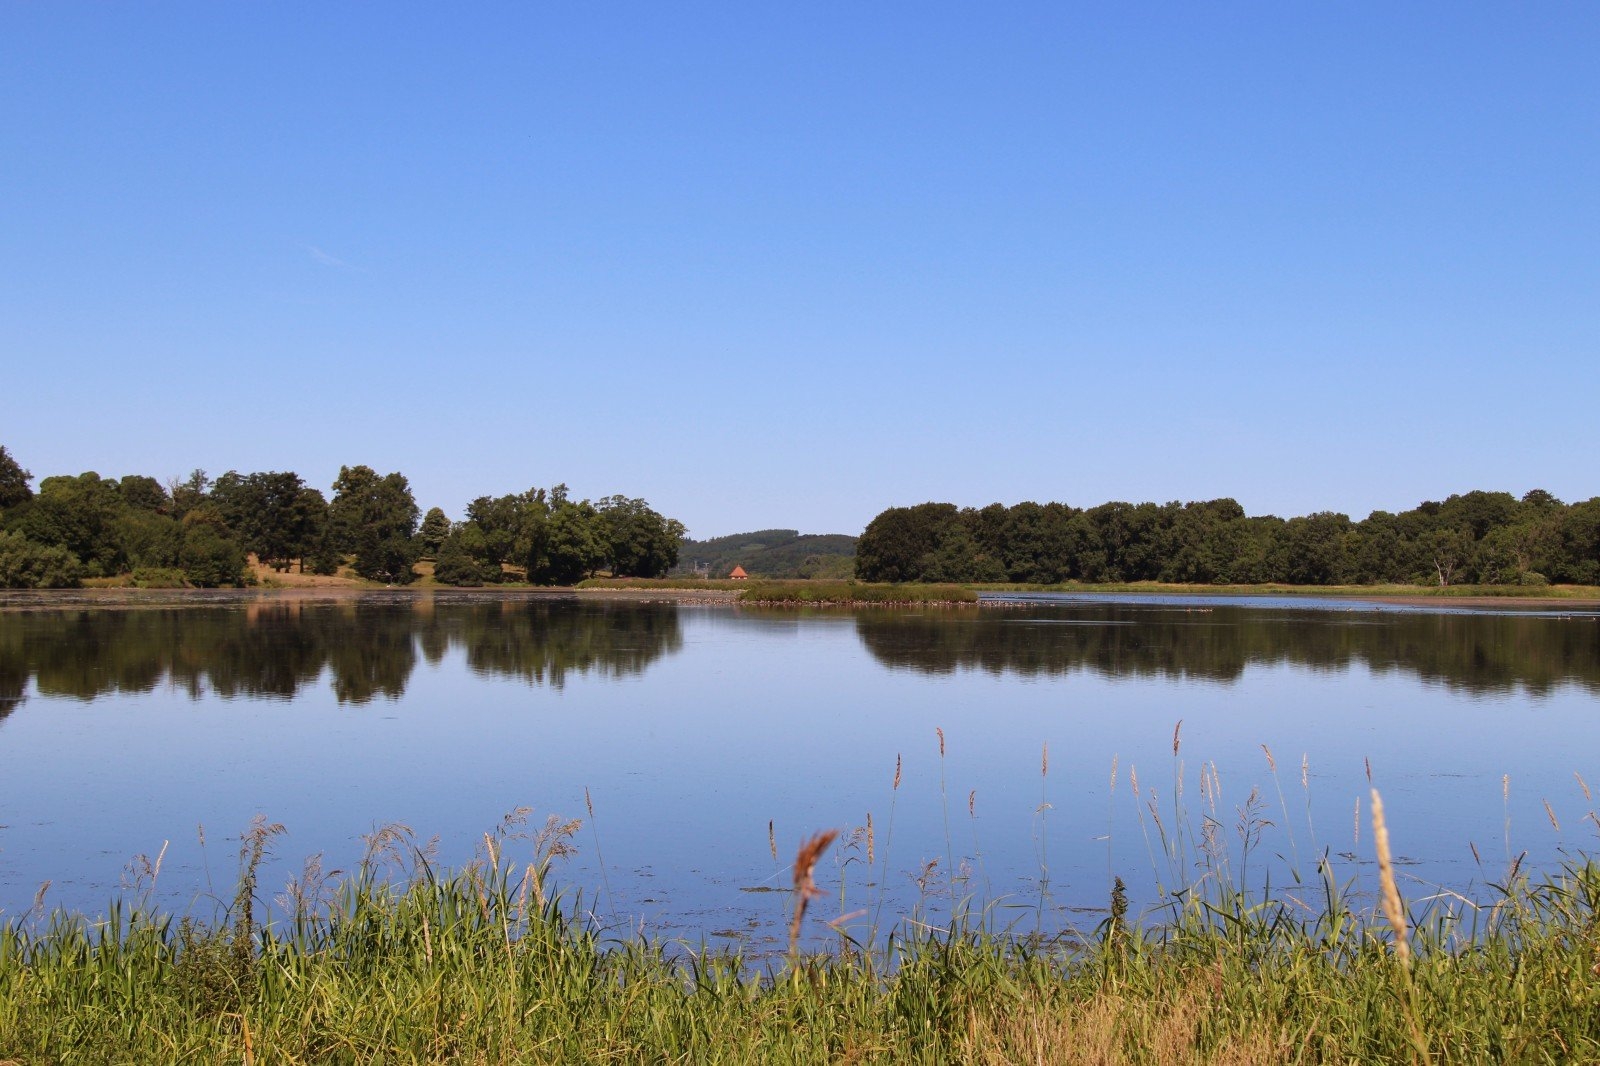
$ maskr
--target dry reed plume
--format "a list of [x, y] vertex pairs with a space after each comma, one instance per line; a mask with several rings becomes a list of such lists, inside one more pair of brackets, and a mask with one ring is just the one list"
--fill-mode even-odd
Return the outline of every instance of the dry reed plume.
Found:
[[797, 955], [800, 930], [804, 915], [811, 898], [822, 895], [812, 878], [815, 864], [825, 850], [838, 837], [838, 830], [826, 830], [816, 834], [802, 844], [797, 853], [793, 869], [794, 891], [796, 896], [794, 913], [790, 928], [790, 953], [792, 957]]
[[1377, 790], [1373, 789], [1370, 796], [1374, 843], [1380, 870], [1382, 908], [1394, 934], [1394, 950], [1403, 967], [1409, 969], [1411, 958], [1406, 914], [1397, 887], [1393, 871], [1388, 834], [1381, 798]]

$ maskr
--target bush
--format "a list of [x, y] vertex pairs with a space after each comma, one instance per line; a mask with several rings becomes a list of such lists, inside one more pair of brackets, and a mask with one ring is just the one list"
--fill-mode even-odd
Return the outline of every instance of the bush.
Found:
[[138, 588], [187, 588], [189, 583], [182, 570], [169, 567], [138, 567], [133, 570], [130, 576], [131, 585]]
[[1519, 584], [1525, 586], [1548, 586], [1550, 582], [1548, 578], [1543, 574], [1535, 571], [1526, 571], [1520, 575]]
[[237, 542], [219, 532], [215, 526], [204, 522], [198, 522], [186, 527], [180, 559], [183, 572], [189, 581], [200, 587], [216, 587], [222, 585], [243, 585], [245, 577], [246, 556]]
[[473, 557], [460, 547], [456, 537], [445, 542], [438, 555], [434, 569], [434, 578], [439, 583], [462, 587], [476, 587], [484, 584], [484, 569]]
[[0, 588], [75, 588], [81, 585], [84, 569], [76, 556], [64, 548], [39, 544], [29, 540], [21, 533], [13, 531], [9, 533], [0, 533]]

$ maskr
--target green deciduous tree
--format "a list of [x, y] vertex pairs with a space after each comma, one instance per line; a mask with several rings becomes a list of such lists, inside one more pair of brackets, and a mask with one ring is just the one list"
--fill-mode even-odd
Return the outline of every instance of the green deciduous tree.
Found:
[[174, 518], [181, 520], [191, 511], [205, 502], [212, 482], [204, 470], [196, 468], [183, 480], [171, 479], [167, 487], [171, 513]]
[[81, 582], [82, 568], [77, 558], [64, 548], [32, 542], [18, 531], [0, 532], [0, 588], [76, 588]]
[[656, 577], [664, 574], [677, 562], [679, 546], [687, 531], [682, 524], [655, 511], [643, 499], [628, 499], [618, 494], [599, 500], [598, 509], [605, 541], [606, 564], [614, 575], [632, 577]]
[[4, 446], [0, 446], [0, 510], [4, 510], [32, 500], [33, 492], [29, 483], [32, 477], [30, 472], [22, 468], [8, 452]]
[[1422, 541], [1439, 586], [1449, 586], [1457, 576], [1458, 572], [1471, 556], [1475, 546], [1471, 533], [1467, 529], [1449, 528], [1435, 528]]
[[189, 581], [200, 587], [245, 584], [246, 559], [243, 547], [229, 536], [225, 524], [215, 512], [201, 508], [189, 513], [183, 524], [183, 539], [179, 557], [180, 566]]
[[[434, 579], [442, 584], [475, 587], [485, 583], [484, 565], [471, 549], [471, 540], [474, 536], [481, 542], [481, 534], [474, 528], [471, 534], [455, 531], [446, 536], [437, 553], [434, 570]], [[495, 567], [496, 574], [499, 568]]]
[[564, 498], [554, 507], [548, 521], [547, 543], [542, 567], [529, 575], [530, 580], [543, 584], [567, 585], [591, 576], [606, 562], [607, 552], [604, 523], [595, 507], [586, 500], [574, 504]]
[[302, 560], [315, 550], [327, 519], [327, 505], [320, 491], [306, 486], [298, 475], [292, 472], [258, 472], [242, 475], [230, 470], [215, 481], [209, 493], [209, 501], [223, 517], [232, 536], [249, 552], [254, 553], [262, 564], [283, 572], [297, 559]]
[[944, 537], [958, 521], [959, 512], [953, 504], [931, 502], [908, 507], [891, 507], [873, 519], [865, 529], [857, 545], [856, 572], [860, 579], [868, 581], [913, 581], [922, 579], [925, 562], [938, 548]]
[[405, 477], [397, 472], [381, 476], [368, 466], [344, 466], [334, 484], [334, 497], [328, 507], [328, 518], [337, 546], [354, 556], [352, 565], [358, 575], [370, 579], [405, 585], [414, 579], [413, 565], [418, 555], [418, 546], [414, 540], [420, 513]]
[[418, 534], [421, 553], [424, 558], [436, 558], [451, 530], [451, 522], [440, 507], [432, 507], [425, 514]]
[[118, 483], [119, 492], [126, 506], [132, 509], [163, 514], [169, 514], [171, 501], [167, 492], [158, 480], [152, 477], [140, 475], [125, 475]]
[[117, 522], [126, 508], [116, 481], [101, 478], [95, 471], [74, 476], [47, 477], [40, 483], [40, 491], [22, 513], [17, 526], [34, 543], [64, 547], [83, 563], [86, 577], [113, 576], [126, 570], [127, 558], [117, 534]]

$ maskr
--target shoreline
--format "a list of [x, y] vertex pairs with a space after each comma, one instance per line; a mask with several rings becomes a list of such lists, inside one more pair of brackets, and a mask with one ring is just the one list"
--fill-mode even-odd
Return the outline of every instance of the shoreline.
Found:
[[[846, 601], [740, 600], [743, 589], [624, 586], [603, 588], [511, 586], [469, 588], [435, 585], [390, 587], [322, 584], [218, 589], [124, 587], [38, 590], [0, 590], [0, 613], [36, 610], [158, 608], [194, 606], [241, 606], [271, 602], [333, 603], [365, 600], [403, 602], [429, 601], [464, 602], [487, 599], [561, 600], [630, 603], [669, 603], [692, 606], [714, 606], [924, 609], [935, 606], [968, 607], [986, 604], [874, 600]], [[1479, 610], [1498, 607], [1513, 610], [1600, 610], [1600, 595], [1496, 595], [1378, 590], [1368, 592], [1344, 586], [1325, 590], [1312, 587], [1245, 589], [1239, 587], [1167, 586], [1144, 588], [1011, 588], [984, 586], [976, 591], [993, 595], [1042, 593], [1086, 596], [1225, 596], [1246, 599], [1332, 599], [1385, 605]]]

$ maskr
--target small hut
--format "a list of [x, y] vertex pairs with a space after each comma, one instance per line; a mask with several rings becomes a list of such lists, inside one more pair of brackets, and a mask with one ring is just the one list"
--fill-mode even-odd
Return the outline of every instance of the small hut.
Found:
[[732, 580], [739, 581], [748, 580], [749, 576], [742, 566], [736, 565], [728, 576]]

